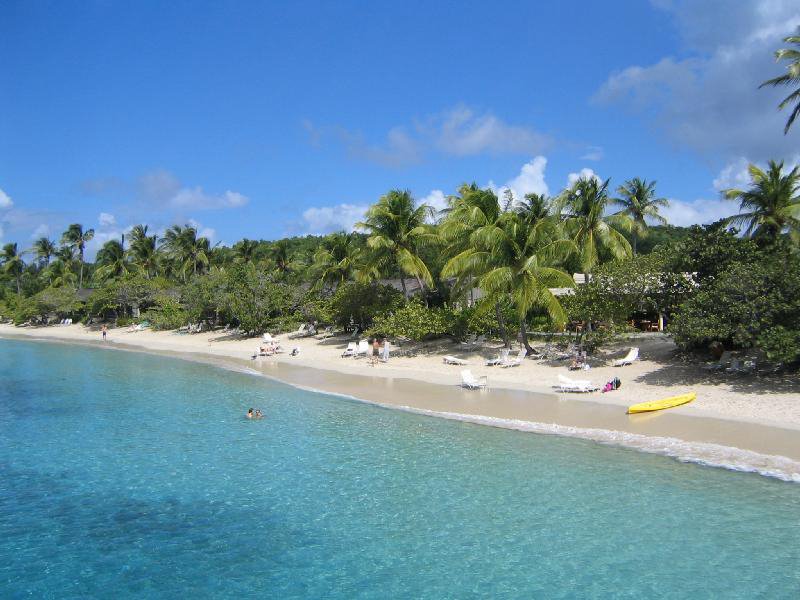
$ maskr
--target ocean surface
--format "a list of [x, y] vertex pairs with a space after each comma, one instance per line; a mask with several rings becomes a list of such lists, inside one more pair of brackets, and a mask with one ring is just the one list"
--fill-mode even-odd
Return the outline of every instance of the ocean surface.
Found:
[[[800, 484], [702, 466], [583, 440], [512, 431], [394, 411], [338, 397], [301, 390], [263, 378], [183, 361], [127, 352], [54, 344], [0, 340], [0, 598], [550, 598], [800, 598]], [[267, 419], [250, 422], [243, 417], [248, 407], [261, 407]]]

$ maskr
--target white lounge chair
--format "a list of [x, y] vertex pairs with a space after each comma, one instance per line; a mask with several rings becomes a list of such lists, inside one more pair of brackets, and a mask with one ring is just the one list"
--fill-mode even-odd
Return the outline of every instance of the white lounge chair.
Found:
[[510, 352], [510, 348], [503, 348], [500, 352], [496, 358], [490, 359], [485, 362], [486, 366], [493, 366], [502, 364], [507, 361]]
[[624, 358], [613, 361], [612, 366], [619, 367], [631, 364], [638, 359], [639, 353], [639, 347], [631, 347], [628, 353]]
[[269, 344], [276, 342], [275, 338], [269, 333], [264, 333], [262, 337], [263, 342]]
[[362, 355], [366, 357], [368, 355], [370, 347], [368, 340], [360, 340], [355, 353], [355, 357], [357, 358]]
[[488, 384], [488, 379], [486, 375], [476, 378], [469, 369], [461, 370], [461, 377], [462, 379], [461, 386], [470, 389], [475, 389], [486, 388]]
[[354, 356], [356, 352], [357, 348], [357, 343], [355, 342], [349, 342], [347, 347], [344, 351], [341, 356], [343, 357], [347, 357]]
[[558, 374], [559, 384], [552, 386], [563, 392], [572, 392], [587, 393], [597, 391], [600, 389], [598, 386], [594, 385], [588, 380], [574, 380], [563, 375]]
[[443, 356], [443, 363], [450, 365], [465, 365], [469, 363], [465, 360], [450, 355]]
[[521, 365], [524, 359], [527, 354], [527, 349], [524, 348], [520, 349], [516, 358], [509, 360], [507, 356], [506, 361], [500, 364], [501, 368], [505, 368], [519, 366]]
[[473, 345], [476, 341], [477, 336], [475, 334], [471, 334], [467, 336], [466, 340], [459, 342], [463, 345]]
[[718, 361], [709, 363], [703, 366], [704, 369], [710, 371], [719, 371], [724, 370], [729, 367], [733, 353], [734, 352], [728, 351], [723, 351]]
[[297, 330], [288, 334], [288, 338], [291, 339], [302, 336], [306, 333], [307, 329], [306, 330], [307, 326], [306, 324], [301, 324]]

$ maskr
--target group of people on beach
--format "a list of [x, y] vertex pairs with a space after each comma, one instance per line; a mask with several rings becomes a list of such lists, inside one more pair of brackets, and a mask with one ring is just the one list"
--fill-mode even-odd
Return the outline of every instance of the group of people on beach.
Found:
[[263, 417], [262, 410], [258, 409], [249, 408], [248, 413], [247, 411], [246, 418], [249, 419], [262, 419]]

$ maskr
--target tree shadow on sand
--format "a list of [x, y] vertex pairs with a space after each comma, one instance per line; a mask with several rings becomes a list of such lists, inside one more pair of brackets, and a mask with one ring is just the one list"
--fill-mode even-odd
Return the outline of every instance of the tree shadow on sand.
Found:
[[773, 393], [800, 393], [800, 376], [796, 374], [785, 374], [781, 373], [766, 375], [744, 374], [730, 374], [723, 372], [705, 370], [695, 362], [676, 357], [673, 362], [662, 362], [658, 368], [638, 376], [633, 380], [655, 386], [662, 385], [674, 385], [679, 384], [687, 386], [698, 385], [727, 385], [734, 391], [738, 393], [761, 395]]

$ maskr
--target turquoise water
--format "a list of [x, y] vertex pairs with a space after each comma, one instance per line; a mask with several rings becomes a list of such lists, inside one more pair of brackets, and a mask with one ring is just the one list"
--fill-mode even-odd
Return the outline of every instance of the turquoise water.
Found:
[[[469, 597], [796, 598], [800, 596], [800, 485], [695, 465], [580, 440], [508, 431], [387, 410], [344, 399], [295, 389], [269, 380], [201, 365], [139, 354], [48, 344], [0, 340], [0, 598], [254, 597], [289, 598], [465, 598]], [[242, 418], [248, 406], [261, 406], [268, 419], [254, 423]]]

